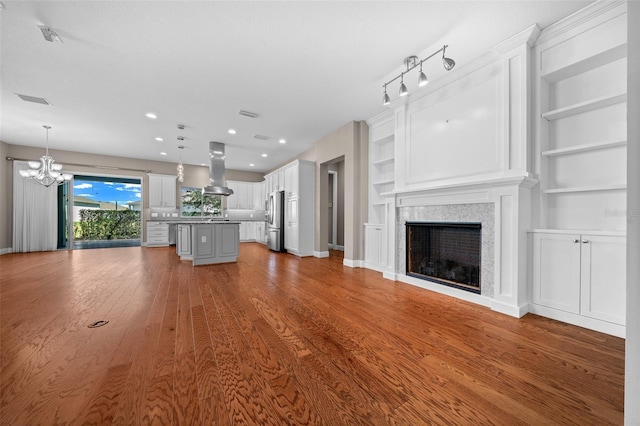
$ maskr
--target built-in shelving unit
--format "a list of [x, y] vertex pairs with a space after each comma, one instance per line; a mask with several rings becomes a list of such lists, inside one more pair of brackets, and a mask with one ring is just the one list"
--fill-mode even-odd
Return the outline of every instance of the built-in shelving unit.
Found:
[[626, 207], [626, 40], [621, 39], [611, 41], [613, 45], [589, 55], [587, 51], [593, 46], [573, 44], [571, 54], [578, 58], [575, 62], [567, 61], [568, 51], [560, 53], [565, 47], [562, 43], [541, 49], [541, 57], [547, 55], [556, 59], [559, 65], [546, 64], [552, 71], [539, 74], [540, 130], [540, 160], [541, 227], [549, 229], [573, 229], [577, 227], [585, 229], [619, 231], [626, 227], [624, 216], [605, 213], [609, 211], [623, 211]]
[[535, 47], [536, 123], [536, 158], [540, 184], [539, 210], [531, 234], [532, 263], [530, 312], [621, 337], [625, 335], [626, 242], [624, 237], [626, 228], [627, 110], [627, 65], [626, 4], [622, 2], [595, 2], [582, 12], [542, 31]]
[[591, 99], [586, 101], [549, 111], [542, 114], [542, 117], [550, 121], [555, 120], [590, 111], [595, 110], [620, 103], [626, 102], [627, 97], [626, 93], [618, 94], [619, 95], [606, 96], [595, 99]]
[[385, 218], [384, 211], [385, 205], [384, 198], [384, 194], [390, 192], [394, 189], [395, 178], [394, 135], [393, 134], [374, 140], [370, 140], [370, 153], [371, 157], [370, 178], [371, 186], [370, 197], [371, 195], [369, 222], [376, 224], [384, 224]]

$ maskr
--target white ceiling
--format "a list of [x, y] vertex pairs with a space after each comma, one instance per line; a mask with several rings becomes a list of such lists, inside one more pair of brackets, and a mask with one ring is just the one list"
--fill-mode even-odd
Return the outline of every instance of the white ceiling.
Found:
[[[81, 152], [177, 162], [181, 152], [176, 146], [183, 144], [182, 160], [189, 164], [207, 163], [208, 140], [226, 143], [227, 168], [265, 172], [312, 146], [314, 142], [350, 121], [368, 119], [385, 110], [381, 103], [383, 83], [401, 72], [405, 56], [413, 55], [424, 57], [448, 43], [447, 55], [456, 60], [457, 69], [487, 52], [489, 48], [533, 24], [544, 27], [587, 5], [591, 1], [318, 1], [1, 1], [1, 81], [0, 140], [10, 144], [43, 147], [45, 135], [42, 124], [52, 125], [49, 147]], [[432, 81], [444, 73], [439, 59], [425, 61], [424, 70]], [[37, 26], [44, 24], [55, 30], [64, 43], [46, 42]], [[16, 93], [46, 98], [52, 105], [48, 106], [22, 101]], [[240, 108], [260, 114], [254, 120], [238, 115]], [[415, 90], [415, 71], [407, 76], [408, 90]], [[398, 82], [388, 88], [392, 98], [396, 97]], [[254, 139], [255, 133], [271, 137], [266, 141]], [[157, 113], [156, 121], [144, 117], [147, 112]], [[238, 129], [234, 136], [227, 133], [228, 128]], [[278, 143], [279, 137], [288, 140], [284, 146]], [[177, 130], [178, 123], [186, 125], [185, 130]]]

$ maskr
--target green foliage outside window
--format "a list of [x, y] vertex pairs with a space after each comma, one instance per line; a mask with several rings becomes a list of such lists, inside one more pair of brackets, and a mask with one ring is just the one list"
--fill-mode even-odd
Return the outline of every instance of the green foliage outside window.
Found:
[[220, 196], [203, 195], [201, 188], [183, 187], [181, 189], [181, 216], [191, 217], [195, 216], [199, 217], [203, 216], [208, 217], [222, 216], [222, 201]]
[[102, 240], [131, 239], [140, 238], [140, 211], [128, 210], [109, 210], [87, 209], [79, 210], [80, 222], [74, 222], [74, 239], [79, 240]]

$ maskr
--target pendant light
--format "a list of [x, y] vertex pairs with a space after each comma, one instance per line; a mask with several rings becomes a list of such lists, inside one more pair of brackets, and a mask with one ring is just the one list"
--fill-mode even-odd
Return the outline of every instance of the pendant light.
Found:
[[62, 165], [58, 164], [54, 164], [54, 160], [49, 154], [48, 150], [49, 130], [52, 126], [44, 125], [43, 126], [46, 130], [46, 148], [45, 155], [40, 158], [40, 161], [28, 161], [29, 169], [27, 170], [20, 170], [19, 172], [21, 176], [28, 178], [46, 187], [54, 185], [59, 185], [72, 179], [72, 175], [60, 173], [62, 169]]
[[[182, 163], [181, 154], [180, 152], [180, 161], [177, 167], [177, 180], [182, 183], [184, 180], [184, 167]], [[181, 150], [185, 149], [184, 148], [184, 147], [185, 146], [181, 145], [177, 147]]]

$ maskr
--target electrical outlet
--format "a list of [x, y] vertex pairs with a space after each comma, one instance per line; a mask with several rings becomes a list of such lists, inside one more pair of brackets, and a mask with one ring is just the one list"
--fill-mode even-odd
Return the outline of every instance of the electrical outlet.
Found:
[[206, 243], [206, 236], [202, 236], [201, 238], [201, 242], [204, 243]]

